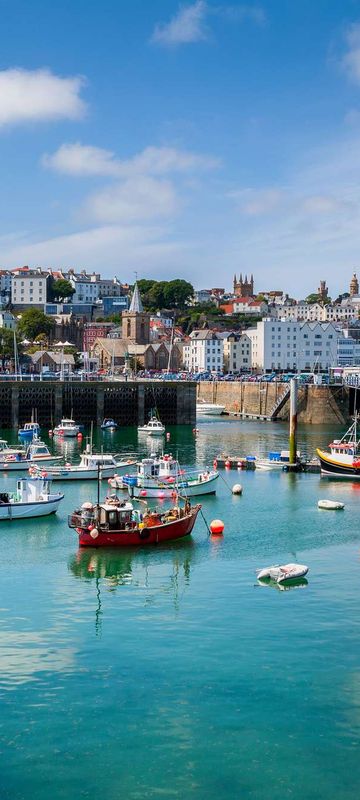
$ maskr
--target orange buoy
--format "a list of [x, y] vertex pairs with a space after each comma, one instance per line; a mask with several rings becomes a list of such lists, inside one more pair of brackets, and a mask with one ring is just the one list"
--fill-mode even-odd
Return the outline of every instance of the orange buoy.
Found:
[[82, 433], [80, 432], [78, 432], [77, 437], [77, 439], [81, 440], [83, 437]]
[[213, 462], [213, 466], [216, 470], [217, 466], [217, 459], [215, 458]]
[[230, 469], [231, 467], [231, 462], [228, 458], [225, 462], [225, 467], [226, 469]]
[[209, 527], [212, 535], [223, 535], [224, 527], [224, 523], [222, 520], [216, 519], [211, 522]]
[[146, 497], [147, 495], [146, 489], [145, 491], [144, 489], [140, 491], [140, 496], [142, 497]]

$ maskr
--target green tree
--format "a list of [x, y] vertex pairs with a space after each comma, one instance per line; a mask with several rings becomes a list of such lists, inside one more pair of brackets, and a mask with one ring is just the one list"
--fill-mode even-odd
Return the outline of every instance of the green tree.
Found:
[[[0, 357], [3, 368], [7, 359], [14, 358], [14, 331], [6, 328], [0, 328]], [[21, 348], [20, 344], [17, 342], [19, 352]]]
[[56, 301], [61, 302], [68, 298], [71, 299], [73, 294], [76, 292], [71, 283], [71, 282], [65, 279], [59, 279], [52, 282], [51, 286], [50, 291], [52, 299]]
[[39, 309], [32, 308], [34, 309], [29, 309], [22, 314], [18, 324], [18, 331], [22, 338], [33, 340], [41, 334], [48, 338], [54, 328], [54, 322], [50, 317], [46, 315]]
[[194, 287], [188, 282], [181, 279], [176, 279], [166, 283], [164, 287], [164, 293], [165, 307], [176, 309], [182, 309], [187, 306], [188, 302], [194, 296]]
[[144, 306], [149, 311], [155, 311], [165, 309], [163, 308], [178, 310], [186, 307], [194, 292], [193, 286], [187, 281], [180, 279], [175, 279], [171, 281], [159, 281], [142, 279], [137, 282]]

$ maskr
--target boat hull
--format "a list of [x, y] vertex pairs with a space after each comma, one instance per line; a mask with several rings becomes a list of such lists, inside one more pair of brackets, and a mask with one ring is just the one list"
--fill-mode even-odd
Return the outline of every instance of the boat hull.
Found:
[[46, 516], [56, 513], [60, 502], [65, 496], [61, 494], [55, 498], [48, 501], [42, 501], [25, 503], [10, 503], [0, 504], [0, 520], [5, 521], [5, 520], [22, 519]]
[[114, 465], [107, 467], [101, 467], [98, 474], [98, 469], [79, 469], [75, 467], [67, 469], [49, 470], [47, 476], [50, 480], [57, 481], [91, 480], [97, 480], [98, 476], [102, 479], [114, 478], [115, 475], [125, 475], [129, 468], [135, 465], [136, 462], [132, 461], [123, 465]]
[[225, 406], [217, 405], [212, 406], [208, 405], [200, 406], [202, 405], [197, 404], [196, 408], [196, 412], [197, 416], [207, 415], [219, 415], [223, 414], [225, 410]]
[[320, 460], [321, 475], [327, 477], [360, 481], [360, 468], [354, 466], [350, 463], [342, 462], [334, 458], [330, 455], [318, 449], [317, 454]]
[[141, 433], [145, 433], [149, 436], [156, 437], [164, 436], [165, 432], [165, 428], [164, 430], [152, 430], [145, 427], [138, 427], [138, 432]]
[[27, 459], [23, 461], [17, 461], [16, 459], [8, 461], [0, 460], [0, 472], [17, 471], [23, 471], [27, 470], [32, 466], [39, 466], [43, 463], [48, 464], [61, 460], [61, 455], [60, 457], [52, 456], [45, 456], [31, 459]]
[[182, 518], [172, 522], [142, 529], [136, 528], [130, 531], [99, 531], [98, 535], [94, 540], [87, 529], [80, 528], [76, 528], [79, 538], [79, 545], [82, 547], [140, 547], [158, 544], [183, 538], [191, 534], [201, 506], [197, 506], [192, 509], [191, 513]]
[[207, 495], [216, 493], [216, 482], [219, 476], [217, 475], [212, 477], [207, 481], [182, 481], [176, 486], [175, 484], [164, 486], [155, 485], [151, 486], [146, 486], [139, 485], [133, 486], [129, 485], [128, 489], [130, 497], [139, 498], [147, 497], [160, 499], [171, 498], [176, 494], [185, 495], [188, 497]]

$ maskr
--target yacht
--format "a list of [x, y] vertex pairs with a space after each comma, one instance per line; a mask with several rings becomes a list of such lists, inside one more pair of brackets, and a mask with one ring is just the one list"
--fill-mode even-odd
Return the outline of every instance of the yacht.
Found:
[[[92, 452], [89, 445], [81, 456], [80, 463], [77, 465], [67, 464], [63, 466], [50, 467], [45, 474], [41, 471], [42, 475], [54, 481], [85, 480], [93, 480], [113, 477], [123, 475], [129, 471], [136, 463], [135, 458], [125, 457], [119, 460], [112, 454], [97, 454]], [[40, 470], [38, 465], [32, 465], [32, 474], [40, 474]]]
[[65, 437], [76, 437], [80, 431], [80, 426], [75, 423], [75, 421], [69, 418], [63, 418], [57, 426], [53, 430], [54, 435], [57, 435]]
[[138, 426], [138, 432], [145, 433], [150, 436], [160, 436], [164, 435], [165, 431], [165, 427], [157, 417], [153, 416], [149, 419], [148, 423], [142, 426]]

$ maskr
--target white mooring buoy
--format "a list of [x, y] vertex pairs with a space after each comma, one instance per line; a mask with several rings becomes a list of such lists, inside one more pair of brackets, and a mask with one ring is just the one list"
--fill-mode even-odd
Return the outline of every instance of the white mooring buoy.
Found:
[[234, 484], [234, 485], [232, 488], [232, 493], [235, 495], [241, 495], [243, 490], [241, 484]]

